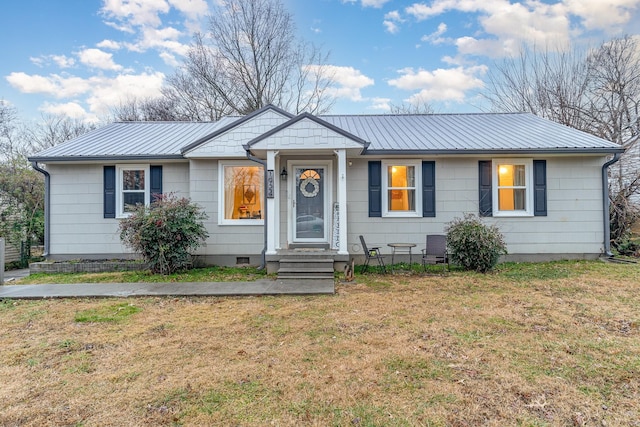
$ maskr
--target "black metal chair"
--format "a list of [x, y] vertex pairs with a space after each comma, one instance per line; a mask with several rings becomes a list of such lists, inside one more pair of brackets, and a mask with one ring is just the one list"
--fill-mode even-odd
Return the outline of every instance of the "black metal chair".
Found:
[[365, 262], [360, 273], [365, 273], [369, 265], [370, 260], [374, 259], [377, 260], [379, 266], [380, 266], [383, 273], [386, 273], [386, 267], [384, 263], [383, 255], [380, 252], [380, 248], [376, 247], [368, 248], [365, 241], [363, 236], [361, 234], [359, 237], [364, 254], [365, 258]]
[[426, 264], [436, 264], [442, 263], [444, 272], [448, 269], [449, 262], [446, 244], [446, 235], [426, 235], [426, 248], [422, 250], [422, 258], [423, 270], [426, 271]]

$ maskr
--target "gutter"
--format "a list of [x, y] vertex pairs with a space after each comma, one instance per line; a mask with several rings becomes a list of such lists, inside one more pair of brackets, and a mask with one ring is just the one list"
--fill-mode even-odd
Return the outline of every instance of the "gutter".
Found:
[[604, 248], [605, 255], [610, 258], [614, 256], [611, 252], [610, 232], [610, 203], [608, 177], [608, 167], [620, 160], [622, 153], [615, 153], [614, 158], [602, 165], [603, 204]]
[[50, 242], [49, 244], [50, 226], [50, 174], [44, 169], [38, 166], [37, 161], [32, 161], [31, 164], [33, 169], [43, 174], [45, 179], [45, 189], [44, 212], [44, 247], [43, 256], [46, 258], [49, 254]]
[[[261, 264], [257, 269], [261, 270], [266, 268], [266, 261], [267, 241], [268, 237], [267, 230], [267, 218], [268, 212], [267, 208], [266, 191], [263, 191], [263, 221], [264, 237], [263, 248], [261, 254]], [[263, 181], [266, 186], [268, 180], [267, 175], [267, 162], [252, 155], [250, 150], [248, 146], [245, 146], [247, 159], [254, 162], [261, 164], [263, 166], [264, 176]]]

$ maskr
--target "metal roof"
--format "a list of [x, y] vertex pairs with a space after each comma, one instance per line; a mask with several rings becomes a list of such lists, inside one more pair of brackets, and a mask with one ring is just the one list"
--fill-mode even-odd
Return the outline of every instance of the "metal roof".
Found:
[[371, 154], [380, 153], [458, 153], [535, 152], [609, 152], [623, 151], [618, 145], [597, 137], [539, 117], [529, 113], [493, 113], [489, 114], [441, 114], [419, 115], [337, 115], [319, 116], [324, 120], [369, 142], [367, 153]]
[[111, 159], [123, 159], [128, 160], [162, 158], [182, 158], [181, 149], [195, 141], [203, 139], [238, 119], [240, 117], [226, 117], [216, 122], [116, 122], [90, 132], [61, 144], [42, 151], [28, 159], [32, 161], [90, 160]]
[[[485, 114], [380, 115], [335, 115], [317, 116], [323, 121], [369, 144], [366, 154], [482, 154], [505, 153], [606, 153], [623, 152], [622, 147], [594, 136], [527, 113], [512, 113], [496, 114]], [[114, 123], [34, 155], [28, 160], [41, 161], [169, 159], [181, 159], [186, 146], [191, 148], [207, 141], [211, 136], [242, 122], [243, 117], [226, 117], [216, 122], [124, 122]]]

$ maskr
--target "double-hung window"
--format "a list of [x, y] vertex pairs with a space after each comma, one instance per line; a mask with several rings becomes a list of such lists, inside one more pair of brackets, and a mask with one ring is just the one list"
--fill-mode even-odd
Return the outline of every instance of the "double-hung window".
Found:
[[533, 181], [532, 177], [533, 164], [531, 159], [493, 159], [493, 216], [533, 216]]
[[383, 188], [382, 195], [383, 216], [413, 217], [422, 215], [422, 206], [421, 175], [420, 173], [421, 163], [417, 161], [382, 161], [382, 184]]
[[219, 224], [263, 224], [264, 169], [249, 162], [220, 162], [219, 179], [220, 184], [219, 191]]
[[150, 201], [149, 172], [149, 165], [122, 165], [117, 167], [116, 193], [117, 217], [123, 217], [129, 215], [137, 205], [148, 205]]

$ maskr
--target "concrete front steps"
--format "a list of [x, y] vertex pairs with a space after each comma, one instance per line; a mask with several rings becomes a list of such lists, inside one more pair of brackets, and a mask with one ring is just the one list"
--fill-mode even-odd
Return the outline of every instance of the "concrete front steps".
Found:
[[298, 258], [281, 258], [279, 261], [279, 267], [276, 280], [280, 286], [286, 286], [294, 288], [306, 286], [315, 289], [331, 289], [331, 293], [335, 293], [334, 272], [334, 261], [330, 258], [314, 258], [300, 257]]

